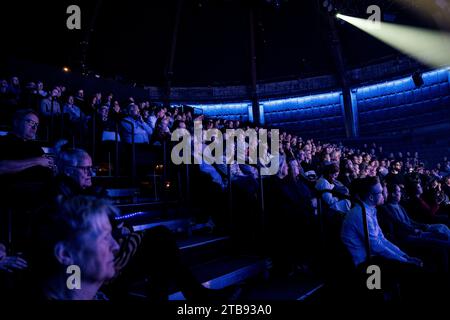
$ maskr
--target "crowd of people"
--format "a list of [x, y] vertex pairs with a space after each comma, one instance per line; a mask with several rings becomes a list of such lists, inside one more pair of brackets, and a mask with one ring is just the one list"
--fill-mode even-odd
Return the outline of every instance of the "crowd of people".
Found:
[[[0, 238], [0, 271], [18, 273], [25, 279], [32, 275], [36, 297], [46, 299], [100, 299], [108, 297], [124, 298], [133, 277], [149, 277], [148, 296], [154, 299], [166, 299], [171, 282], [175, 281], [189, 299], [226, 299], [236, 292], [212, 291], [201, 286], [182, 262], [172, 234], [166, 229], [159, 227], [144, 233], [137, 233], [116, 221], [117, 209], [108, 200], [104, 190], [94, 185], [92, 180], [94, 163], [89, 152], [93, 136], [94, 146], [101, 147], [110, 133], [118, 131], [121, 143], [142, 146], [141, 152], [154, 152], [147, 147], [170, 142], [171, 132], [182, 127], [193, 134], [195, 120], [202, 121], [203, 130], [216, 129], [226, 135], [226, 129], [267, 129], [237, 120], [208, 118], [180, 108], [155, 106], [129, 98], [123, 103], [110, 94], [105, 97], [99, 92], [88, 102], [82, 89], [71, 95], [65, 86], [56, 86], [47, 93], [42, 82], [30, 83], [22, 90], [18, 77], [13, 77], [10, 83], [2, 81], [0, 101], [4, 116], [10, 115], [12, 127], [8, 134], [0, 138], [1, 157], [0, 170], [2, 204], [1, 235], [10, 235], [13, 218], [14, 241], [7, 237]], [[446, 158], [433, 168], [427, 168], [416, 153], [385, 153], [382, 147], [375, 144], [358, 148], [304, 138], [281, 130], [278, 174], [260, 178], [261, 160], [251, 164], [230, 164], [230, 174], [226, 165], [203, 163], [194, 167], [199, 179], [194, 179], [195, 193], [192, 201], [209, 209], [219, 230], [231, 231], [241, 243], [247, 241], [246, 235], [255, 230], [255, 219], [263, 208], [265, 216], [263, 242], [273, 260], [275, 273], [285, 276], [297, 271], [310, 272], [317, 262], [320, 238], [324, 236], [343, 245], [357, 270], [375, 261], [396, 280], [407, 282], [401, 274], [435, 272], [448, 281], [448, 255], [450, 247], [450, 161]], [[83, 291], [68, 290], [66, 268], [72, 265], [81, 266]], [[56, 143], [50, 155], [45, 153], [36, 139], [42, 124], [50, 129], [48, 143]], [[227, 218], [226, 203], [231, 185], [233, 192], [232, 225]], [[371, 256], [367, 255], [362, 215], [363, 209], [366, 215]], [[3, 293], [13, 289], [2, 279]], [[204, 148], [212, 141], [203, 139]], [[81, 137], [75, 148], [74, 137]], [[251, 142], [247, 140], [244, 146], [248, 150]], [[61, 124], [59, 118], [71, 125]]]

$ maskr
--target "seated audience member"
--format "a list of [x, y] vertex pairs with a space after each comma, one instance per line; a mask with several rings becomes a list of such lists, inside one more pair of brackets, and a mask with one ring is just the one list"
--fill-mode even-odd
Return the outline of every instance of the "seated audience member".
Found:
[[340, 164], [341, 167], [340, 172], [338, 179], [346, 188], [350, 188], [352, 182], [355, 178], [355, 172], [354, 168], [353, 163], [350, 159], [344, 159]]
[[59, 90], [56, 88], [54, 88], [49, 96], [45, 98], [41, 101], [40, 110], [41, 115], [45, 116], [43, 117], [48, 117], [61, 115], [61, 109], [60, 105], [58, 101]]
[[[110, 221], [117, 213], [117, 209], [111, 205], [108, 201], [92, 197], [79, 196], [62, 202], [55, 208], [46, 208], [46, 212], [40, 214], [38, 223], [33, 234], [32, 250], [30, 250], [32, 278], [36, 281], [34, 294], [42, 300], [103, 300], [108, 299], [98, 291], [105, 282], [113, 278], [116, 272], [114, 263], [115, 257], [120, 247], [112, 235], [113, 230]], [[78, 285], [72, 289], [68, 285], [68, 268], [75, 265], [79, 267], [80, 282], [74, 281], [72, 285]]]
[[297, 160], [294, 159], [289, 161], [288, 165], [289, 169], [289, 175], [285, 183], [289, 186], [288, 190], [291, 194], [292, 198], [296, 203], [295, 208], [302, 214], [309, 217], [313, 216], [317, 205], [317, 199], [313, 197], [312, 193], [308, 187], [300, 178], [300, 171], [299, 166]]
[[63, 108], [63, 112], [66, 116], [67, 114], [68, 119], [71, 123], [75, 123], [80, 121], [82, 117], [82, 114], [80, 108], [74, 104], [74, 100], [73, 96], [69, 96], [67, 102], [64, 106]]
[[409, 199], [406, 204], [406, 208], [408, 213], [410, 214], [412, 218], [419, 222], [424, 223], [432, 224], [437, 223], [445, 223], [448, 227], [450, 222], [447, 216], [437, 214], [440, 208], [438, 203], [434, 199], [430, 199], [428, 203], [426, 198], [424, 198], [421, 183], [416, 181], [408, 185], [407, 188]]
[[[377, 177], [369, 177], [362, 180], [359, 184], [359, 196], [365, 207], [366, 211], [370, 245], [373, 255], [379, 256], [386, 259], [398, 261], [404, 263], [420, 264], [419, 260], [415, 258], [411, 258], [396, 246], [387, 240], [378, 224], [376, 207], [384, 203], [383, 193], [383, 189]], [[361, 206], [357, 205], [346, 215], [342, 228], [341, 235], [342, 240], [352, 256], [355, 266], [357, 266], [367, 261], [369, 257], [367, 257], [364, 241], [364, 230], [362, 220]]]
[[25, 89], [22, 94], [21, 101], [22, 99], [21, 105], [28, 106], [29, 106], [34, 109], [37, 109], [39, 105], [41, 98], [38, 94], [37, 87], [35, 83], [34, 82], [30, 82], [26, 85]]
[[[14, 234], [14, 246], [16, 249], [26, 244], [25, 238], [28, 232], [29, 213], [40, 200], [43, 192], [42, 186], [53, 177], [54, 172], [56, 168], [53, 157], [45, 155], [44, 151], [34, 140], [39, 123], [39, 119], [35, 111], [29, 109], [17, 111], [14, 116], [12, 131], [5, 136], [0, 137], [0, 201], [1, 205], [0, 210], [0, 236], [6, 235], [11, 230]], [[7, 214], [7, 210], [13, 210], [15, 223], [12, 225], [12, 229], [8, 228], [10, 219]]]
[[378, 223], [376, 207], [384, 204], [383, 189], [377, 177], [368, 177], [359, 182], [359, 197], [363, 203], [366, 211], [368, 233], [371, 253], [371, 257], [367, 256], [365, 244], [365, 233], [363, 225], [362, 213], [362, 209], [358, 203], [345, 217], [341, 231], [341, 238], [345, 246], [351, 255], [353, 262], [357, 269], [364, 272], [367, 265], [375, 264], [379, 266], [386, 278], [393, 277], [402, 281], [413, 281], [418, 279], [411, 278], [414, 274], [418, 273], [417, 267], [424, 265], [420, 259], [409, 256], [398, 247], [386, 239]]
[[387, 163], [386, 165], [387, 160], [384, 160], [384, 159], [380, 161], [380, 166], [378, 168], [378, 174], [380, 178], [383, 178], [387, 176], [389, 172], [387, 168], [386, 169]]
[[[0, 103], [3, 107], [3, 109], [10, 109], [9, 98], [10, 97], [9, 92], [9, 88], [8, 81], [4, 79], [0, 79]], [[4, 112], [6, 110], [0, 110]]]
[[[317, 191], [328, 190], [334, 190], [337, 184], [343, 186], [336, 180], [339, 174], [339, 166], [336, 164], [330, 164], [324, 167], [324, 168], [322, 177], [318, 180], [315, 187]], [[336, 197], [329, 193], [324, 193], [322, 196], [323, 201], [327, 204], [330, 209], [337, 211], [341, 213], [346, 213], [350, 211], [351, 203], [347, 199], [340, 200]], [[348, 193], [348, 189], [347, 191], [344, 193]]]
[[15, 106], [19, 106], [21, 102], [21, 98], [22, 90], [20, 84], [19, 78], [15, 76], [11, 78], [10, 84], [8, 87], [8, 93], [10, 98], [9, 103], [11, 105]]
[[118, 101], [114, 101], [113, 105], [110, 107], [109, 112], [109, 118], [116, 122], [120, 121], [122, 118], [121, 108], [119, 103]]
[[97, 158], [100, 162], [108, 162], [108, 148], [103, 142], [104, 136], [109, 137], [105, 132], [113, 132], [112, 136], [115, 137], [114, 133], [116, 129], [116, 123], [114, 119], [109, 117], [109, 109], [107, 105], [103, 105], [98, 108], [94, 114], [95, 116], [91, 118], [88, 124], [88, 132], [90, 137], [89, 141], [91, 151], [93, 142], [92, 137], [94, 134], [95, 140], [95, 147]]
[[37, 92], [40, 97], [41, 95], [41, 98], [45, 98], [47, 96], [47, 92], [44, 89], [44, 83], [42, 81], [38, 81], [37, 84]]
[[403, 188], [405, 187], [405, 179], [403, 174], [401, 173], [402, 165], [400, 161], [393, 161], [391, 165], [390, 172], [386, 175], [385, 179], [388, 184], [396, 184]]
[[[41, 190], [40, 186], [53, 177], [56, 167], [53, 157], [46, 155], [41, 147], [34, 141], [39, 123], [39, 118], [35, 112], [30, 109], [16, 111], [14, 117], [12, 131], [5, 136], [0, 137], [0, 168], [1, 194], [4, 199], [3, 205], [7, 202], [15, 206], [30, 205], [34, 199], [38, 199]], [[26, 197], [29, 201], [23, 202]]]
[[152, 115], [149, 116], [149, 122], [150, 126], [154, 131], [156, 128], [156, 124], [157, 120], [163, 118], [165, 114], [165, 112], [163, 108], [161, 107], [157, 107]]
[[[248, 195], [251, 198], [255, 198], [258, 187], [258, 182], [254, 177], [253, 173], [244, 173], [241, 169], [238, 163], [229, 164], [231, 173], [231, 181], [227, 181], [226, 185], [229, 183], [233, 183], [233, 187], [235, 187], [240, 193]], [[227, 161], [226, 155], [223, 155], [223, 163], [213, 163], [212, 165], [221, 176], [226, 180], [228, 176], [228, 172], [227, 163], [231, 163], [231, 160]]]
[[[228, 290], [208, 290], [198, 283], [187, 268], [178, 259], [178, 249], [169, 230], [164, 227], [153, 228], [143, 233], [130, 232], [126, 227], [120, 225], [115, 228], [116, 239], [121, 245], [115, 260], [116, 276], [107, 289], [111, 296], [126, 296], [126, 292], [120, 292], [126, 289], [136, 277], [151, 276], [152, 280], [147, 290], [149, 295], [152, 299], [163, 300], [167, 299], [170, 282], [176, 282], [189, 299], [200, 300], [227, 298]], [[58, 158], [58, 170], [60, 174], [56, 180], [56, 192], [52, 192], [52, 196], [56, 195], [63, 199], [67, 199], [79, 195], [86, 195], [98, 197], [106, 197], [105, 190], [92, 185], [92, 161], [88, 153], [80, 149], [69, 149], [60, 151]], [[149, 261], [149, 256], [153, 257], [159, 262]]]
[[84, 114], [90, 114], [90, 111], [87, 105], [87, 101], [85, 100], [84, 91], [83, 89], [79, 89], [77, 92], [77, 93], [74, 98], [74, 100], [75, 104], [79, 107]]
[[140, 114], [138, 105], [132, 104], [128, 108], [128, 116], [122, 120], [121, 124], [122, 128], [121, 136], [122, 140], [129, 144], [133, 143], [132, 142], [132, 125], [134, 128], [134, 142], [137, 144], [148, 144], [149, 140], [153, 133], [152, 128], [146, 123], [144, 121]]
[[66, 148], [63, 145], [62, 149], [57, 151], [57, 158], [58, 174], [54, 182], [53, 188], [49, 188], [52, 197], [61, 196], [68, 198], [78, 195], [89, 195], [101, 197], [106, 197], [106, 190], [92, 186], [92, 178], [94, 171], [91, 157], [87, 152], [81, 149], [74, 149]]
[[450, 175], [446, 177], [445, 177], [443, 181], [442, 187], [442, 191], [446, 194], [449, 199], [450, 197]]
[[0, 175], [4, 178], [8, 177], [21, 178], [32, 178], [35, 180], [42, 179], [47, 179], [52, 176], [53, 170], [55, 167], [53, 158], [45, 156], [44, 152], [41, 147], [37, 145], [34, 141], [39, 123], [39, 118], [35, 111], [29, 109], [17, 111], [13, 119], [13, 124], [12, 131], [5, 136], [0, 137], [0, 147], [2, 151], [0, 157]]
[[440, 224], [422, 224], [410, 219], [405, 209], [400, 204], [402, 193], [401, 188], [397, 185], [388, 185], [388, 203], [379, 208], [378, 215], [381, 227], [382, 227], [387, 238], [393, 242], [398, 244], [403, 247], [424, 247], [432, 251], [436, 248], [443, 248], [444, 259], [441, 259], [443, 270], [448, 271], [448, 251], [450, 248], [450, 230], [447, 226]]
[[449, 215], [449, 207], [450, 201], [446, 194], [442, 190], [442, 185], [440, 181], [433, 177], [426, 186], [426, 190], [423, 195], [426, 202], [431, 203], [437, 203], [439, 207], [437, 214], [440, 215]]
[[169, 127], [169, 122], [168, 118], [164, 117], [165, 118], [158, 118], [155, 125], [155, 130], [152, 136], [151, 143], [152, 145], [157, 144], [163, 144], [164, 141], [170, 141], [171, 133]]

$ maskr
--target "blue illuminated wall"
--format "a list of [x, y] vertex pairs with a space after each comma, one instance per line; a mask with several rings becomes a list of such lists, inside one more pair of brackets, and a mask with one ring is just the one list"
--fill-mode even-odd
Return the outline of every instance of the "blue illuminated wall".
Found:
[[424, 73], [422, 77], [424, 81], [423, 86], [417, 87], [411, 77], [358, 88], [353, 90], [356, 100], [356, 108], [358, 111], [360, 132], [361, 136], [368, 136], [422, 126], [429, 124], [435, 124], [441, 122], [450, 121], [450, 97], [449, 74], [448, 69], [440, 69], [433, 71]]
[[190, 106], [201, 109], [203, 110], [203, 114], [211, 118], [218, 118], [230, 120], [234, 120], [249, 121], [249, 111], [248, 107], [250, 106], [251, 111], [251, 102], [248, 103], [235, 103], [213, 104], [191, 105]]
[[263, 106], [266, 124], [275, 127], [289, 131], [307, 137], [345, 137], [345, 129], [343, 113], [340, 98], [342, 93], [338, 92], [332, 92], [330, 93], [284, 99], [260, 101]]
[[[423, 86], [417, 87], [411, 77], [381, 83], [352, 89], [351, 95], [352, 107], [355, 117], [354, 125], [360, 136], [371, 136], [402, 131], [421, 126], [433, 125], [441, 123], [450, 123], [450, 73], [448, 68], [423, 73], [422, 77], [424, 82]], [[346, 137], [342, 93], [341, 91], [292, 98], [260, 100], [261, 120], [265, 125], [286, 130], [307, 137], [324, 138], [337, 138]], [[237, 103], [194, 105], [194, 107], [202, 109], [206, 116], [229, 119], [253, 120], [251, 102]]]

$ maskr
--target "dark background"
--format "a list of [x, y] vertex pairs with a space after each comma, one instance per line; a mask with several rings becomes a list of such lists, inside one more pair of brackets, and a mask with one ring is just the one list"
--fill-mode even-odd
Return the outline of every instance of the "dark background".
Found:
[[[182, 10], [174, 67], [173, 86], [183, 86], [229, 84], [246, 84], [250, 83], [249, 6], [254, 7], [255, 17], [257, 61], [257, 75], [259, 81], [271, 81], [334, 73], [334, 67], [329, 48], [328, 29], [322, 6], [322, 0], [264, 0], [256, 1], [218, 0], [185, 0]], [[142, 85], [163, 85], [176, 13], [176, 0], [152, 1], [103, 1], [99, 7], [97, 19], [89, 39], [86, 61], [89, 71], [107, 78], [136, 82]], [[98, 0], [27, 1], [18, 0], [2, 4], [0, 20], [2, 24], [2, 55], [21, 59], [58, 66], [68, 66], [75, 71], [81, 71], [81, 63], [83, 59], [81, 42], [86, 38]], [[349, 25], [337, 22], [346, 63], [349, 68], [360, 66], [398, 52]], [[435, 28], [433, 22], [424, 20], [407, 8], [397, 5], [395, 1], [336, 0], [342, 12], [367, 18], [365, 10], [369, 4], [379, 4], [383, 13], [395, 14], [395, 23]], [[66, 7], [74, 3], [81, 7], [82, 30], [67, 30], [66, 25]]]

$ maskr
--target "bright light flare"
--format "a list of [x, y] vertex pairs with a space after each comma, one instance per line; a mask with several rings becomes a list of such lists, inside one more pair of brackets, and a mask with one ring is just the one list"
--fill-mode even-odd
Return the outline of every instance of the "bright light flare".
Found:
[[343, 15], [338, 13], [336, 17], [345, 21], [385, 43], [429, 66], [437, 67], [450, 65], [450, 34], [445, 32], [431, 30], [414, 27], [383, 22], [374, 22], [369, 20]]

